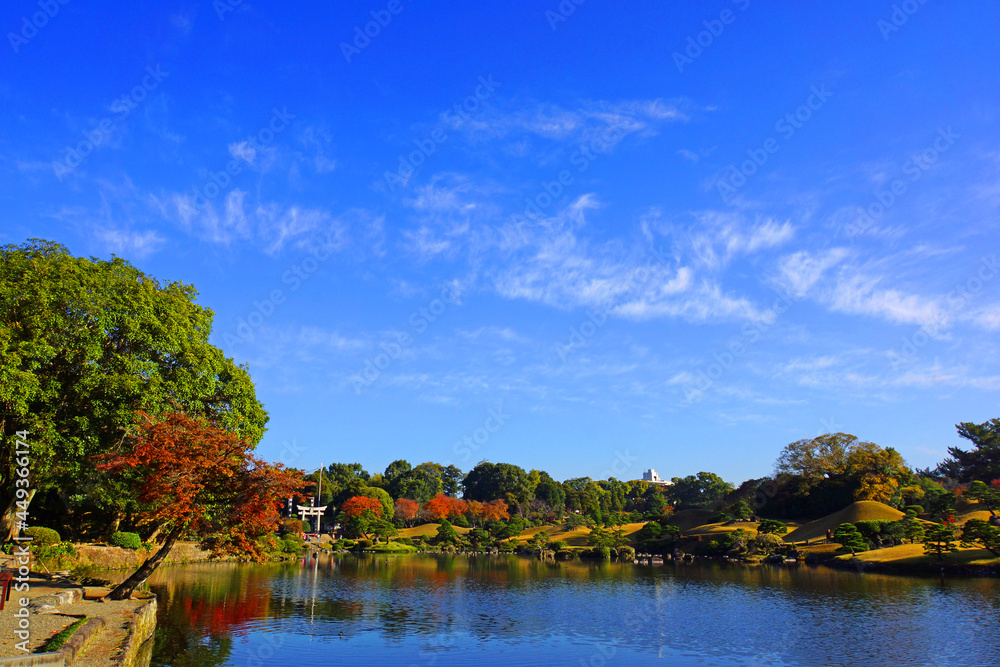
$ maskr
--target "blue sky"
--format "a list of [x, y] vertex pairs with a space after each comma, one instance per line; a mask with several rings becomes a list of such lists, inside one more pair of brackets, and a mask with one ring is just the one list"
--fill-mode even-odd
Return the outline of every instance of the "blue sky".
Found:
[[765, 3], [753, 0], [694, 3], [519, 2], [464, 5], [423, 2], [188, 2], [130, 3], [10, 0], [2, 10], [0, 242], [18, 244], [33, 236], [56, 240], [78, 255], [123, 256], [157, 278], [192, 283], [215, 316], [213, 342], [250, 369], [272, 421], [258, 452], [300, 467], [357, 459], [374, 473], [396, 458], [471, 466], [483, 458], [546, 470], [561, 479], [576, 476], [636, 478], [650, 465], [666, 478], [710, 469], [735, 482], [767, 474], [784, 444], [834, 430], [897, 448], [913, 466], [933, 466], [957, 440], [953, 424], [998, 417], [1000, 285], [997, 275], [1000, 60], [996, 57], [1000, 6], [968, 2]]

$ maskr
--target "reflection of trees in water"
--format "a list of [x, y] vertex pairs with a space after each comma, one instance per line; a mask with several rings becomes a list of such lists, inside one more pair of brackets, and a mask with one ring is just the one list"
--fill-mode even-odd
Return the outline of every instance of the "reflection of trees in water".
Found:
[[[553, 636], [570, 636], [643, 650], [704, 650], [706, 637], [713, 637], [723, 652], [751, 653], [765, 646], [782, 646], [781, 655], [806, 659], [804, 646], [822, 645], [828, 651], [853, 642], [859, 622], [883, 633], [889, 625], [914, 628], [914, 613], [926, 615], [954, 604], [969, 610], [972, 599], [982, 601], [976, 612], [994, 618], [998, 613], [995, 581], [982, 580], [965, 583], [959, 593], [937, 582], [824, 569], [688, 565], [640, 566], [605, 563], [539, 561], [517, 557], [407, 556], [333, 556], [293, 564], [262, 566], [228, 564], [187, 566], [159, 571], [150, 582], [161, 603], [156, 659], [176, 665], [218, 665], [229, 657], [234, 639], [264, 630], [314, 638], [377, 636], [392, 644], [416, 640], [431, 653], [457, 642], [542, 643]], [[824, 630], [820, 641], [815, 638], [817, 626]]]
[[232, 635], [226, 631], [217, 631], [206, 634], [203, 629], [187, 624], [183, 616], [159, 620], [154, 636], [153, 657], [152, 665], [168, 664], [174, 667], [212, 667], [225, 664], [230, 656], [233, 642]]

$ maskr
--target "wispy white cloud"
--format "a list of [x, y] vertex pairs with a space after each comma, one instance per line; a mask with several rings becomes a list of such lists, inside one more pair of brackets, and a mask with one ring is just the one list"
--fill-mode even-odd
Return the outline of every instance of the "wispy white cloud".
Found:
[[163, 245], [165, 241], [164, 237], [154, 230], [141, 231], [106, 227], [107, 226], [95, 226], [93, 232], [96, 238], [106, 249], [115, 254], [126, 257], [144, 258], [158, 251]]
[[781, 258], [778, 263], [778, 275], [776, 282], [784, 291], [798, 297], [804, 297], [819, 282], [830, 269], [836, 266], [849, 256], [849, 251], [845, 248], [835, 248], [828, 250], [816, 252], [802, 250]]

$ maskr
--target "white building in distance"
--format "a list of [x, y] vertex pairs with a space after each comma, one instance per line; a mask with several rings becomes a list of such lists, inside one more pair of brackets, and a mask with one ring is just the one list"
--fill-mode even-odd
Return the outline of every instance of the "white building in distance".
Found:
[[642, 480], [643, 481], [655, 484], [665, 485], [669, 485], [672, 483], [670, 481], [661, 479], [657, 473], [654, 469], [649, 469], [643, 473]]

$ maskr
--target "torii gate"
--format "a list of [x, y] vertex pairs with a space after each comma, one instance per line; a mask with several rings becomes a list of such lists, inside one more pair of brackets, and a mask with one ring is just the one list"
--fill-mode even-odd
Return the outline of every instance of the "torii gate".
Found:
[[[327, 508], [327, 506], [317, 507], [315, 505], [311, 506], [296, 505], [301, 519], [306, 520], [309, 518], [310, 527], [314, 525], [317, 533], [321, 533], [321, 519]], [[311, 519], [311, 517], [316, 517], [315, 525]]]
[[319, 486], [317, 496], [313, 497], [311, 506], [307, 506], [297, 505], [297, 509], [301, 519], [306, 521], [308, 516], [310, 526], [315, 525], [310, 517], [316, 517], [315, 528], [315, 533], [321, 533], [321, 527], [322, 517], [328, 506], [316, 507], [317, 498], [322, 498], [322, 489], [323, 467], [319, 467]]

